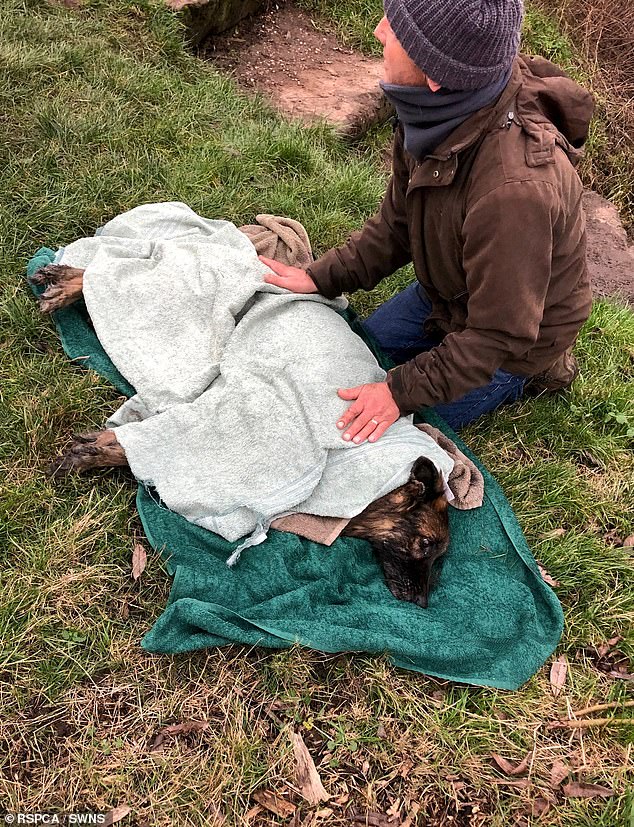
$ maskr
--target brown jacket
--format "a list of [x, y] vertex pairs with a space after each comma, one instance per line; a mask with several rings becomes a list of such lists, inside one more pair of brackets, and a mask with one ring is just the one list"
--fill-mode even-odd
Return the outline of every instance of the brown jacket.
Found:
[[547, 370], [574, 341], [592, 306], [585, 256], [585, 225], [581, 202], [582, 186], [574, 168], [587, 133], [593, 107], [591, 96], [545, 59], [518, 57], [508, 84], [497, 103], [472, 115], [421, 163], [404, 151], [402, 126], [396, 132], [393, 153], [393, 173], [379, 212], [341, 247], [328, 252], [308, 268], [320, 292], [329, 298], [359, 289], [367, 290], [411, 260], [417, 276], [434, 307], [425, 329], [445, 337], [437, 347], [390, 371], [387, 382], [402, 413], [457, 399], [470, 390], [487, 384], [498, 367], [519, 375], [533, 376]]

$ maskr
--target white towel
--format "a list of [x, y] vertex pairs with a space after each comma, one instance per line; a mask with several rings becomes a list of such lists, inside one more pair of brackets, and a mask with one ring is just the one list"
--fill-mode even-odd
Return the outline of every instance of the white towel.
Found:
[[338, 397], [336, 389], [383, 381], [386, 376], [363, 341], [349, 327], [338, 311], [346, 307], [346, 299], [328, 300], [317, 294], [295, 294], [265, 283], [262, 275], [269, 270], [260, 262], [250, 241], [232, 223], [202, 218], [182, 203], [145, 204], [111, 220], [96, 236], [71, 243], [57, 256], [61, 263], [84, 268], [84, 298], [98, 337], [116, 367], [138, 392], [109, 419], [136, 478], [154, 487], [165, 506], [232, 541], [247, 536], [239, 550], [264, 540], [272, 519], [296, 511], [334, 517], [353, 517], [376, 499], [406, 482], [414, 459], [428, 455], [447, 481], [454, 463], [449, 456], [403, 416], [376, 443], [356, 445], [344, 441], [335, 424], [350, 404]]

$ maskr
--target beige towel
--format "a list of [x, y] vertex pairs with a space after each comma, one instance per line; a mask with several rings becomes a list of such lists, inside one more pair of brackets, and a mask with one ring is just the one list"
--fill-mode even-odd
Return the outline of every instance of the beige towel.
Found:
[[350, 520], [345, 518], [328, 517], [302, 513], [296, 513], [285, 517], [278, 518], [271, 523], [271, 527], [279, 531], [288, 532], [318, 543], [329, 546], [338, 538]]
[[448, 485], [455, 498], [450, 505], [460, 510], [467, 510], [479, 507], [483, 504], [484, 490], [484, 479], [478, 467], [462, 453], [453, 442], [439, 430], [425, 423], [416, 426], [431, 437], [438, 445], [449, 454], [454, 461], [454, 466], [448, 480]]
[[257, 225], [246, 225], [239, 228], [249, 239], [255, 247], [258, 254], [275, 260], [287, 265], [305, 269], [313, 260], [311, 245], [306, 231], [302, 224], [293, 219], [265, 214], [258, 214], [256, 218]]

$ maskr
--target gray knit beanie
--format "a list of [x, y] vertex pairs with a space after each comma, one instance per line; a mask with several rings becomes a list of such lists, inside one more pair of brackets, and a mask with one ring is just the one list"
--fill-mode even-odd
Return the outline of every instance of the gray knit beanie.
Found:
[[523, 11], [523, 0], [384, 0], [385, 15], [398, 40], [414, 63], [432, 79], [449, 90], [471, 90], [483, 87], [497, 80], [507, 72], [518, 50]]

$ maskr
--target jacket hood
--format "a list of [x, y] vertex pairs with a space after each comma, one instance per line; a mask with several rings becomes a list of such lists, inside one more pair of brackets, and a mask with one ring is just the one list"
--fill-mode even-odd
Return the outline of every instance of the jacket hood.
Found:
[[551, 123], [569, 145], [571, 149], [579, 150], [587, 138], [590, 123], [594, 109], [594, 102], [591, 94], [567, 75], [563, 70], [544, 58], [520, 55], [517, 60], [522, 73], [522, 87], [518, 96], [518, 107], [521, 111], [524, 121], [544, 127]]

